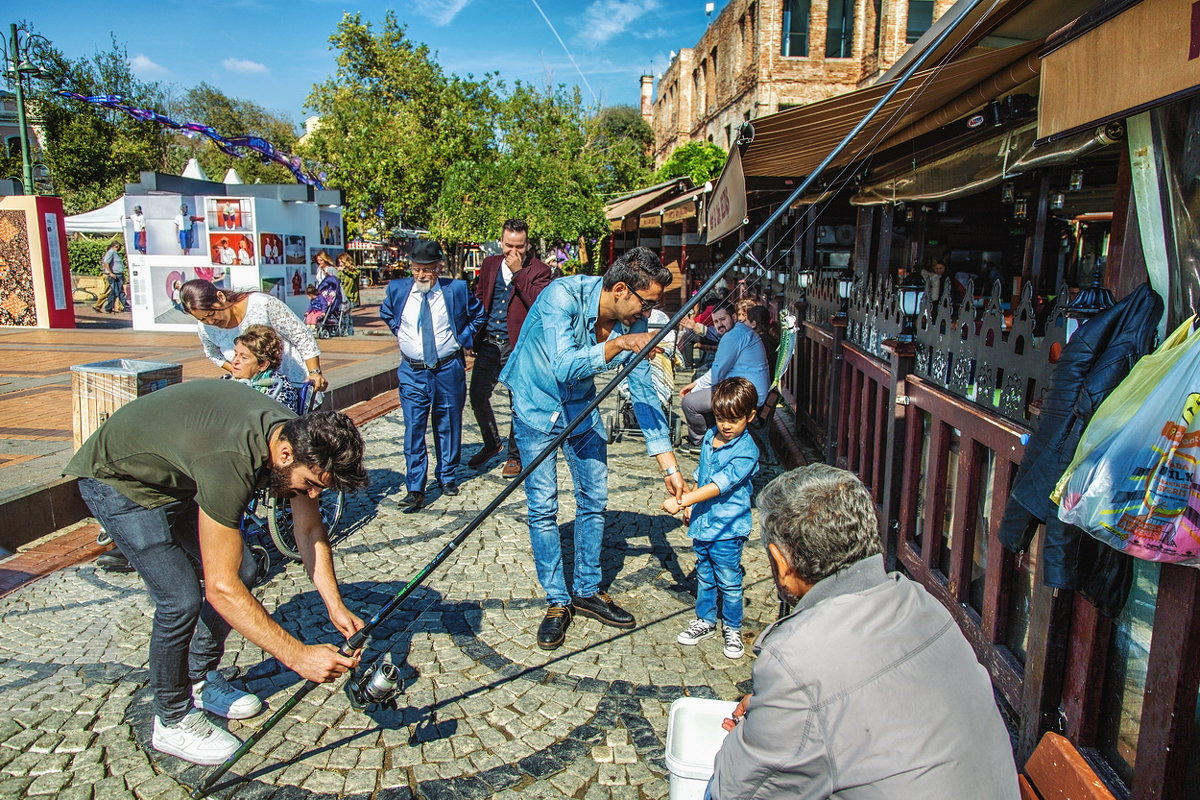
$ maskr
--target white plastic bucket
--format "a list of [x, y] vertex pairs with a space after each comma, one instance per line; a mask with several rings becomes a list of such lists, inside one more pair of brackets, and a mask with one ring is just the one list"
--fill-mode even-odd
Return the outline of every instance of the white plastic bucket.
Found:
[[666, 763], [670, 772], [670, 800], [703, 800], [707, 784], [713, 773], [715, 757], [727, 733], [721, 726], [723, 720], [731, 716], [737, 704], [733, 702], [689, 697], [673, 701], [669, 714], [665, 754]]

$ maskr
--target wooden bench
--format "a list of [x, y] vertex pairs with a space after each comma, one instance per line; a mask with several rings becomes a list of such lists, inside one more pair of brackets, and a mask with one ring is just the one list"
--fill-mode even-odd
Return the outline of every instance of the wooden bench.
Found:
[[1114, 796], [1079, 752], [1069, 740], [1055, 732], [1047, 732], [1043, 737], [1026, 763], [1023, 774], [1018, 776], [1021, 800], [1116, 800]]

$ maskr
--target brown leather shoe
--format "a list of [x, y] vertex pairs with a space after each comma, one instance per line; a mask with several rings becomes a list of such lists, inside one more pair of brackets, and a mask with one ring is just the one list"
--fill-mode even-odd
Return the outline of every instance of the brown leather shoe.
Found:
[[522, 467], [521, 462], [517, 459], [510, 458], [506, 462], [502, 470], [502, 477], [514, 477], [521, 473]]

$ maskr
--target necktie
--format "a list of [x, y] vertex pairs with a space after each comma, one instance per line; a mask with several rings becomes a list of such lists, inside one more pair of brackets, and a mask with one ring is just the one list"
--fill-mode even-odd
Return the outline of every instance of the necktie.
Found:
[[419, 319], [419, 326], [423, 350], [423, 359], [426, 367], [433, 367], [438, 360], [434, 333], [434, 326], [428, 291], [422, 294], [422, 302]]

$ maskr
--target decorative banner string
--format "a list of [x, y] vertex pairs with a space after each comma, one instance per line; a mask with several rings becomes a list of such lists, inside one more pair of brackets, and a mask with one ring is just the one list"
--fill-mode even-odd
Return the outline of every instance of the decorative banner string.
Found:
[[201, 135], [207, 137], [224, 153], [239, 158], [245, 157], [248, 151], [255, 152], [264, 163], [272, 162], [280, 164], [289, 170], [298, 182], [320, 189], [324, 188], [322, 181], [324, 174], [318, 176], [304, 170], [302, 161], [298, 156], [279, 150], [270, 142], [260, 137], [250, 136], [225, 137], [210, 126], [192, 122], [180, 123], [154, 110], [135, 107], [123, 102], [123, 97], [116, 95], [87, 96], [67, 90], [58, 90], [57, 95], [121, 112], [141, 121], [149, 121], [177, 130], [190, 137]]

